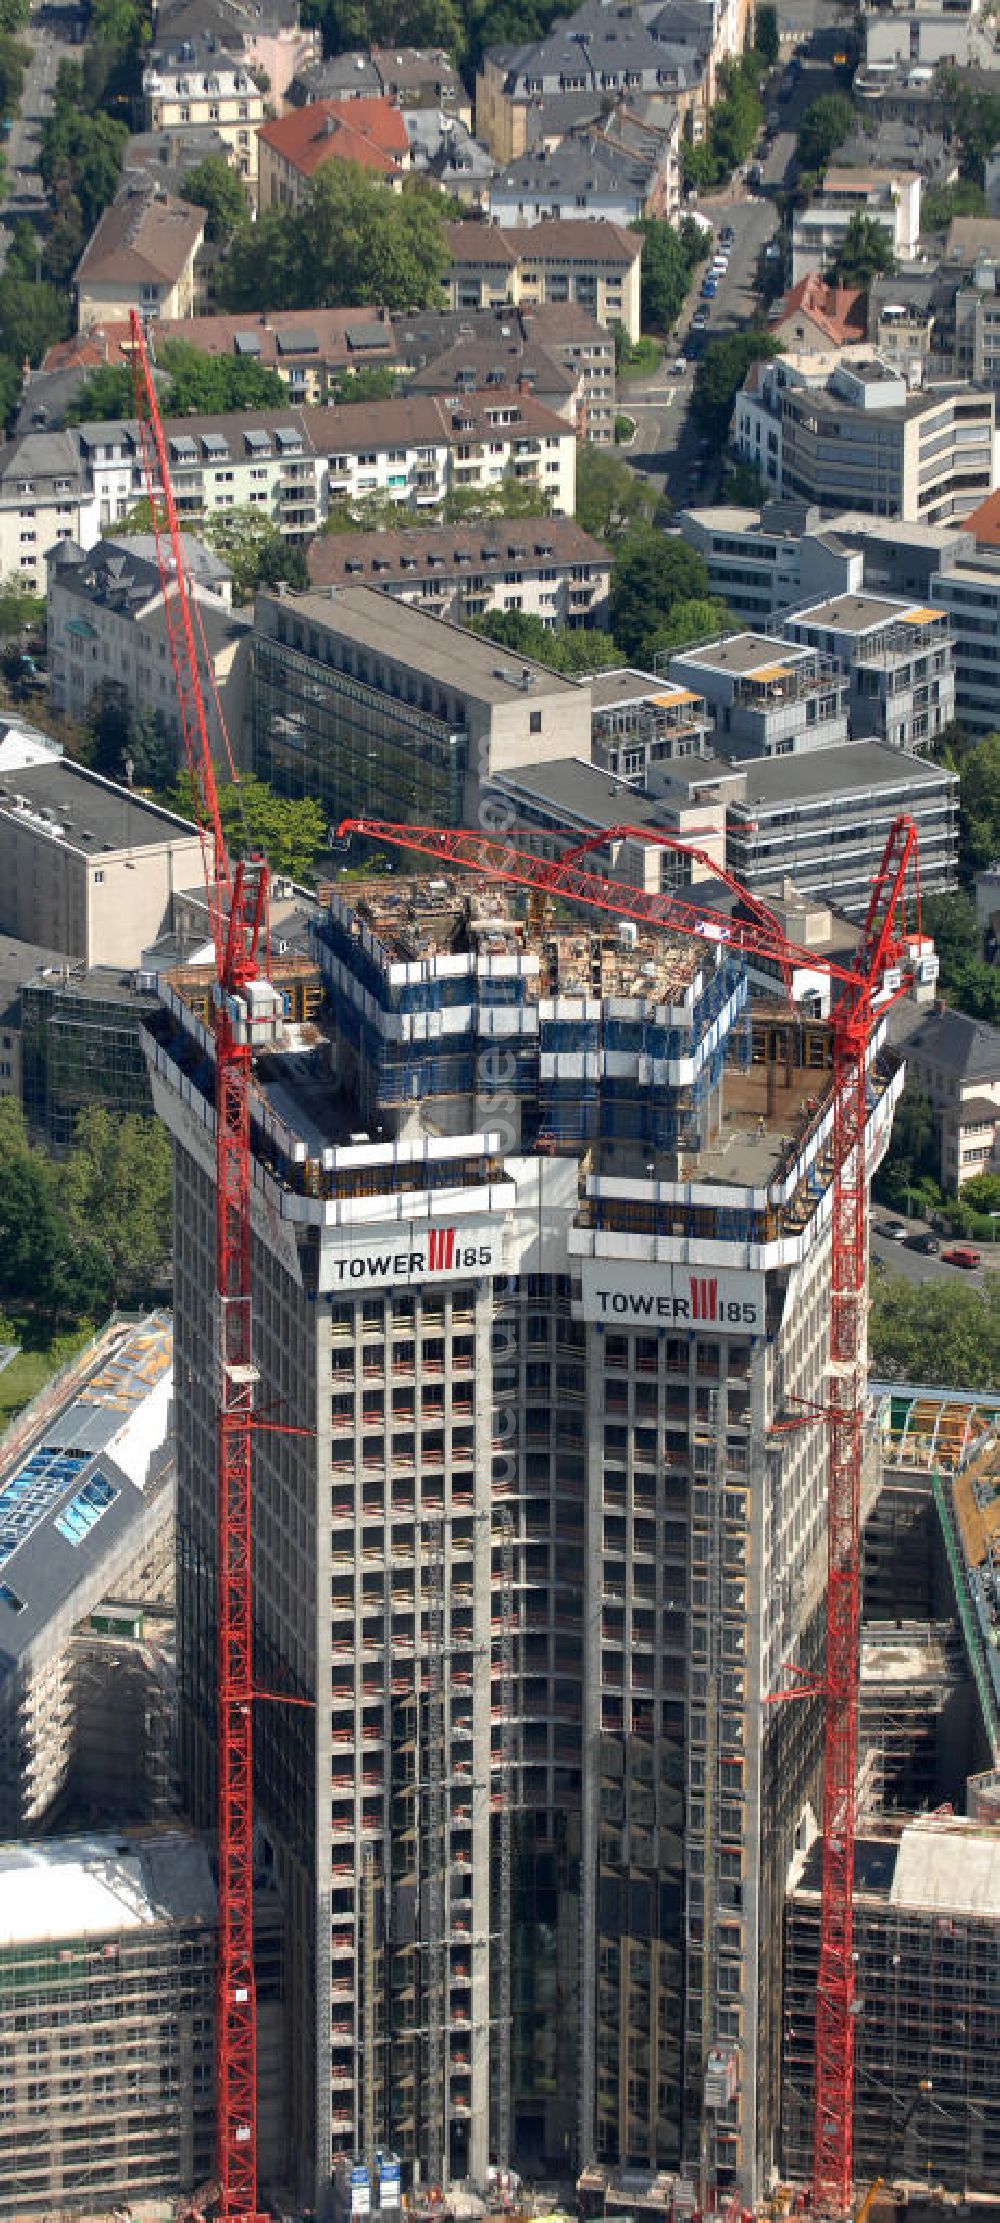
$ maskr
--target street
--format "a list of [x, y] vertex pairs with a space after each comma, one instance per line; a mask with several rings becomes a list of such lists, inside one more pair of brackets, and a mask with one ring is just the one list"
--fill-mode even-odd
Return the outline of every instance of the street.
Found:
[[[898, 1220], [911, 1233], [927, 1233], [926, 1221], [906, 1218], [874, 1204], [871, 1212], [870, 1249], [872, 1261], [911, 1284], [944, 1281], [982, 1289], [986, 1275], [1000, 1271], [1000, 1246], [973, 1241], [970, 1246], [980, 1252], [984, 1263], [980, 1269], [970, 1271], [945, 1263], [941, 1256], [928, 1256], [908, 1247], [906, 1243], [882, 1236], [877, 1231], [880, 1224]], [[963, 1244], [965, 1238], [940, 1235], [938, 1239], [944, 1251]]]
[[[685, 504], [688, 475], [697, 458], [698, 434], [687, 417], [695, 364], [687, 364], [683, 374], [672, 375], [670, 366], [682, 350], [695, 311], [702, 306], [709, 312], [705, 340], [726, 337], [748, 326], [759, 306], [754, 288], [760, 254], [777, 229], [778, 215], [774, 197], [787, 180], [802, 114], [814, 100], [837, 89], [840, 79], [831, 59], [845, 33], [831, 26], [828, 0], [802, 0], [795, 22], [797, 36], [814, 31], [821, 51], [804, 58], [793, 95], [780, 109], [782, 125], [762, 157], [762, 181], [755, 194], [741, 190], [701, 196], [697, 207], [718, 232], [728, 224], [734, 235], [728, 269], [712, 302], [701, 302], [700, 287], [705, 267], [700, 265], [671, 342], [665, 346], [662, 361], [650, 379], [620, 382], [619, 408], [636, 421], [636, 435], [626, 451], [628, 463], [679, 506]], [[761, 93], [765, 116], [777, 106], [778, 69]], [[718, 498], [719, 470], [708, 470], [699, 499], [709, 501]], [[788, 26], [781, 10], [782, 30]]]
[[13, 223], [21, 216], [37, 222], [46, 207], [46, 195], [38, 170], [41, 124], [52, 108], [52, 90], [61, 60], [79, 57], [79, 50], [55, 27], [41, 5], [36, 5], [20, 37], [31, 49], [31, 59], [26, 73], [19, 113], [6, 140], [5, 149], [8, 171], [8, 196], [0, 229], [0, 271], [5, 267]]

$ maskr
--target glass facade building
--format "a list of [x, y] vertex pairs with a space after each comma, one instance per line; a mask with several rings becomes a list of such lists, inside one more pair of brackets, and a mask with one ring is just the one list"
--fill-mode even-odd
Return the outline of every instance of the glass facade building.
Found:
[[70, 1148], [78, 1115], [95, 1107], [119, 1116], [131, 1113], [152, 1116], [152, 1100], [139, 1032], [142, 1017], [155, 1007], [153, 997], [122, 986], [119, 975], [109, 972], [105, 979], [99, 972], [79, 979], [33, 980], [21, 991], [22, 1067], [22, 1103], [31, 1134], [59, 1152]]

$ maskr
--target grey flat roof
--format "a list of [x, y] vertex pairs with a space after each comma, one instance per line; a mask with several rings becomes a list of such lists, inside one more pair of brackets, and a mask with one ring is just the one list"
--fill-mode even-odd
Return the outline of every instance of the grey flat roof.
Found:
[[852, 633], [866, 631], [876, 626], [892, 622], [908, 611], [913, 611], [922, 606], [912, 600], [866, 595], [843, 594], [821, 603], [789, 612], [783, 625], [808, 624]]
[[0, 811], [9, 817], [24, 818], [13, 798], [23, 796], [31, 813], [51, 810], [56, 814], [50, 831], [41, 823], [36, 831], [66, 847], [87, 855], [161, 846], [168, 841], [196, 840], [196, 827], [64, 758], [51, 764], [27, 766], [0, 776]]
[[643, 700], [653, 696], [675, 691], [678, 684], [631, 667], [623, 667], [596, 673], [591, 676], [591, 697], [594, 710], [604, 709], [618, 704]]
[[217, 1906], [209, 1853], [200, 1839], [179, 1827], [147, 1836], [109, 1834], [0, 1845], [0, 1949], [6, 1950], [51, 1941], [111, 1936], [168, 1922], [213, 1922]]
[[702, 648], [677, 652], [677, 664], [700, 666], [706, 669], [750, 676], [759, 669], [775, 666], [787, 662], [789, 654], [794, 658], [812, 653], [800, 644], [790, 644], [783, 640], [743, 633], [706, 645]]
[[733, 807], [752, 813], [756, 804], [770, 806], [821, 797], [889, 791], [902, 805], [909, 790], [947, 785], [950, 777], [944, 769], [905, 752], [874, 742], [857, 742], [766, 759], [738, 759], [733, 768], [745, 774], [747, 786], [745, 803]]
[[670, 804], [645, 797], [621, 781], [580, 758], [565, 758], [501, 774], [496, 784], [513, 796], [530, 796], [555, 812], [566, 811], [599, 829], [625, 823], [642, 828], [665, 830], [671, 823]]
[[[550, 694], [579, 696], [582, 719], [589, 714], [589, 690], [535, 662], [394, 598], [390, 606], [379, 589], [363, 585], [337, 589], [331, 594], [264, 595], [258, 598], [258, 607], [283, 613], [289, 623], [301, 619], [421, 673], [463, 695], [496, 704]], [[520, 687], [520, 673], [529, 672], [534, 682], [531, 690]]]

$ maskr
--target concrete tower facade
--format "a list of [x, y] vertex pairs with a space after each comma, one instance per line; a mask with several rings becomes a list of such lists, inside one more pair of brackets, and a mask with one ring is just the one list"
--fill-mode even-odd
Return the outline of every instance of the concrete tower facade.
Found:
[[[258, 1066], [253, 1103], [256, 1333], [264, 1418], [255, 1458], [255, 1612], [259, 1680], [312, 1705], [259, 1708], [256, 1803], [287, 1906], [291, 2161], [303, 2195], [325, 2203], [339, 2162], [395, 2146], [414, 2181], [484, 2180], [491, 2160], [548, 2170], [637, 2162], [749, 2198], [777, 2149], [782, 1880], [819, 1761], [817, 1705], [764, 1705], [790, 1661], [813, 1668], [821, 1655], [826, 1534], [824, 1430], [776, 1425], [823, 1397], [827, 1345], [832, 1143], [829, 1034], [823, 1024], [749, 1002], [746, 973], [722, 945], [554, 923], [495, 887], [396, 878], [337, 894], [317, 931], [312, 1019]], [[211, 1827], [214, 1774], [213, 1159], [211, 1036], [177, 984], [146, 1036], [155, 1098], [175, 1137], [175, 1288], [182, 1765], [196, 1817]], [[870, 1073], [872, 1163], [885, 1146], [901, 1073], [880, 1043]]]

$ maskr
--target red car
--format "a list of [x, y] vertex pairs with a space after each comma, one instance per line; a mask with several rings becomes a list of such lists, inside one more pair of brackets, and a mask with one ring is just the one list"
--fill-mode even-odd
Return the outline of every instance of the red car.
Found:
[[958, 1246], [941, 1252], [942, 1263], [948, 1263], [969, 1270], [973, 1270], [981, 1266], [981, 1255], [979, 1251], [969, 1246]]

